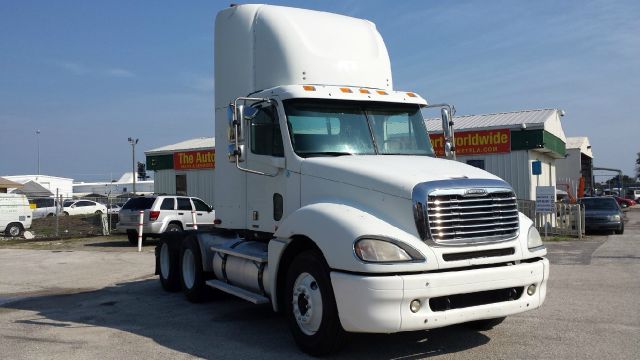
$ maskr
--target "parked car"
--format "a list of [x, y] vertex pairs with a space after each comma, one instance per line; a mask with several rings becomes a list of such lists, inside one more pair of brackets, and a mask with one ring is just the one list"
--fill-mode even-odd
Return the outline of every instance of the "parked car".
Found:
[[621, 208], [625, 208], [636, 205], [636, 203], [635, 201], [630, 199], [624, 198], [617, 196], [613, 196], [613, 197], [617, 202], [620, 206]]
[[579, 200], [579, 203], [584, 204], [585, 210], [585, 228], [587, 231], [600, 230], [613, 230], [617, 234], [624, 234], [624, 215], [620, 207], [614, 198], [610, 197], [587, 197]]
[[632, 190], [628, 190], [627, 197], [632, 199], [637, 202], [636, 203], [640, 202], [640, 189], [630, 189]]
[[55, 198], [51, 197], [49, 198], [38, 198], [30, 200], [29, 201], [30, 204], [36, 208], [33, 211], [33, 219], [54, 216], [58, 213], [57, 208], [58, 203]]
[[13, 237], [22, 235], [25, 229], [31, 228], [33, 212], [25, 195], [19, 194], [10, 194], [2, 193], [0, 196], [0, 233]]
[[121, 206], [118, 204], [110, 204], [107, 210], [109, 214], [119, 214], [120, 209], [121, 211]]
[[89, 200], [68, 200], [63, 203], [63, 214], [66, 215], [96, 214], [101, 214], [107, 212], [106, 206], [97, 202]]
[[166, 232], [187, 230], [193, 228], [192, 211], [195, 211], [197, 225], [213, 226], [215, 218], [215, 213], [212, 207], [200, 199], [195, 197], [158, 195], [150, 195], [128, 199], [119, 213], [119, 221], [117, 225], [117, 230], [126, 231], [130, 244], [137, 244], [139, 215], [143, 211], [143, 240], [147, 237], [157, 237]]

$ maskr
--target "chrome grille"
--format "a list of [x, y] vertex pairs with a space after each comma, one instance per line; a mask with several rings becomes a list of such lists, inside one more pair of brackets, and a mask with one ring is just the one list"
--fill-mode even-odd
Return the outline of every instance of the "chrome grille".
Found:
[[503, 189], [485, 189], [484, 194], [468, 196], [458, 190], [447, 191], [439, 190], [429, 194], [426, 209], [428, 232], [431, 238], [435, 243], [445, 245], [459, 245], [473, 243], [495, 242], [513, 238], [518, 235], [519, 227], [517, 204], [515, 195], [511, 190]]

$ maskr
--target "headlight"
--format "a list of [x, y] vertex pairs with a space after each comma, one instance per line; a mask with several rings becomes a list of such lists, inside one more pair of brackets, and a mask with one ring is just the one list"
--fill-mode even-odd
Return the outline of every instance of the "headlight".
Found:
[[609, 221], [620, 221], [621, 219], [620, 215], [611, 215], [607, 218], [609, 218]]
[[357, 257], [363, 261], [368, 262], [407, 262], [419, 260], [424, 260], [424, 257], [416, 250], [405, 244], [400, 245], [386, 240], [366, 238], [361, 238], [354, 245], [354, 250]]
[[543, 246], [542, 238], [537, 230], [534, 226], [531, 226], [528, 232], [528, 248], [531, 249]]

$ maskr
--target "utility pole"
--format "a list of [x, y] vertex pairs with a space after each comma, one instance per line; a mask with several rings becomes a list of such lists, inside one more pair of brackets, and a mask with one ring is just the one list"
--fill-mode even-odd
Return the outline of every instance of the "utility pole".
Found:
[[37, 147], [37, 175], [40, 175], [40, 162], [39, 143], [39, 134], [42, 132], [38, 129], [34, 132], [36, 133]]
[[129, 143], [132, 147], [132, 166], [133, 186], [133, 194], [136, 195], [136, 172], [135, 151], [135, 145], [138, 143], [139, 139], [137, 138], [133, 138], [129, 137], [128, 140]]

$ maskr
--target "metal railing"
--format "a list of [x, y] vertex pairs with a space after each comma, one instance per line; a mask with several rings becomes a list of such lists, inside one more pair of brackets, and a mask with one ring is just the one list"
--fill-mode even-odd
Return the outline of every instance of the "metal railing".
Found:
[[518, 200], [518, 210], [533, 220], [536, 227], [541, 234], [565, 236], [574, 236], [581, 239], [585, 233], [585, 218], [584, 205], [580, 204], [568, 204], [561, 202], [555, 203], [555, 212], [551, 213], [536, 213], [536, 202], [532, 200]]

